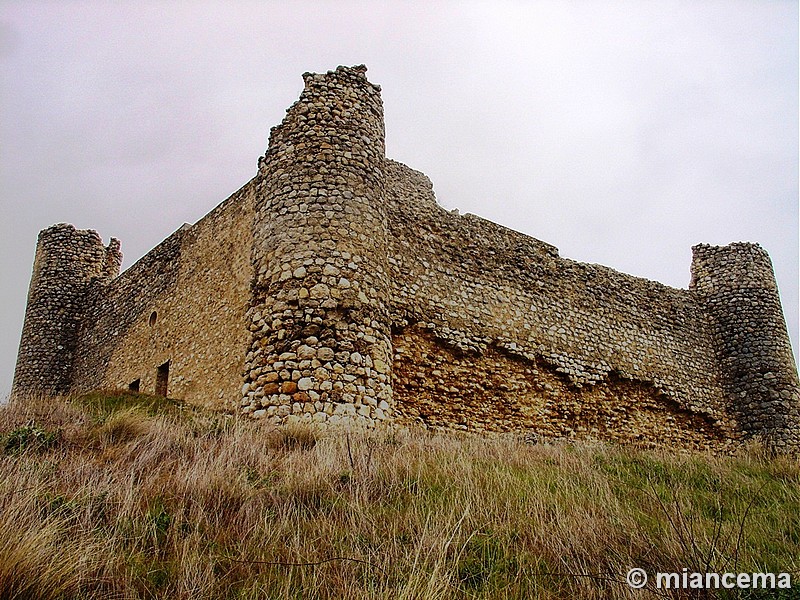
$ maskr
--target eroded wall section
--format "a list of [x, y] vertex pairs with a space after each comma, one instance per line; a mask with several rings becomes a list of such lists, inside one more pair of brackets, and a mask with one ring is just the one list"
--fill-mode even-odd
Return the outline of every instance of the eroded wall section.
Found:
[[611, 372], [604, 381], [576, 388], [541, 359], [528, 359], [496, 347], [488, 347], [480, 353], [459, 351], [442, 343], [422, 323], [405, 328], [393, 338], [395, 354], [395, 394], [402, 419], [434, 427], [472, 431], [522, 431], [535, 434], [534, 439], [557, 439], [590, 438], [646, 446], [667, 445], [678, 448], [718, 450], [737, 436], [730, 426], [705, 413], [687, 410], [648, 383], [624, 379]]
[[389, 163], [387, 193], [390, 209], [390, 263], [393, 287], [394, 396], [399, 415], [437, 425], [452, 421], [468, 429], [498, 430], [523, 427], [546, 436], [621, 438], [643, 441], [670, 440], [700, 447], [734, 435], [735, 423], [726, 406], [718, 373], [711, 324], [691, 293], [627, 275], [602, 266], [584, 264], [561, 258], [552, 246], [477, 217], [448, 212], [437, 205], [428, 178], [398, 163]]

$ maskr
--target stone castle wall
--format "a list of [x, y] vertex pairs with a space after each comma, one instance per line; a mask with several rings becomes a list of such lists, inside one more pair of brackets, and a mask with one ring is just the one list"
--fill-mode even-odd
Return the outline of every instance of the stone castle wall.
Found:
[[[395, 162], [389, 170], [391, 252], [396, 381], [395, 394], [399, 411], [408, 416], [438, 423], [456, 422], [467, 428], [502, 429], [529, 428], [544, 435], [561, 437], [594, 433], [608, 438], [693, 440], [699, 419], [711, 440], [729, 437], [734, 425], [726, 409], [716, 363], [711, 324], [692, 293], [606, 269], [561, 258], [554, 247], [471, 215], [459, 216], [437, 206], [428, 179]], [[468, 376], [458, 363], [473, 365]], [[522, 368], [525, 377], [507, 376]], [[641, 421], [650, 421], [653, 426], [642, 428]]]
[[117, 278], [119, 247], [104, 248], [94, 232], [67, 232], [84, 241], [63, 252], [64, 244], [45, 241], [65, 234], [63, 225], [42, 232], [14, 387], [58, 393], [136, 384], [141, 391], [163, 393], [199, 404], [238, 405], [243, 412], [274, 422], [358, 423], [369, 426], [389, 420], [481, 431], [521, 430], [545, 438], [592, 438], [696, 448], [722, 448], [754, 435], [782, 448], [800, 446], [800, 388], [768, 256], [755, 244], [695, 248], [690, 290], [680, 290], [597, 266], [561, 258], [555, 247], [480, 218], [442, 210], [425, 175], [385, 158], [381, 90], [366, 79], [364, 67], [342, 68], [323, 74], [304, 74], [305, 89], [272, 134], [256, 178], [195, 225], [183, 227]]
[[114, 281], [93, 287], [77, 344], [72, 390], [76, 393], [93, 389], [124, 388], [138, 380], [140, 392], [155, 393], [158, 367], [169, 362], [168, 395], [211, 406], [236, 401], [241, 385], [241, 370], [246, 352], [247, 332], [243, 325], [248, 308], [252, 270], [250, 256], [255, 185], [252, 181], [193, 226], [183, 226]]

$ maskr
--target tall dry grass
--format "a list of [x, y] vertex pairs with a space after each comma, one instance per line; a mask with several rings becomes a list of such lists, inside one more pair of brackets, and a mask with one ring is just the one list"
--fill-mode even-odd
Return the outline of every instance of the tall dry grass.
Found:
[[[628, 569], [635, 566], [651, 571], [797, 571], [800, 566], [800, 467], [796, 458], [772, 458], [754, 451], [735, 457], [685, 455], [599, 446], [528, 446], [513, 437], [486, 438], [404, 431], [323, 435], [307, 429], [276, 431], [234, 416], [193, 411], [171, 402], [134, 394], [101, 394], [75, 399], [33, 399], [0, 408], [0, 597], [47, 599], [87, 598], [393, 598], [410, 599], [471, 598], [659, 598], [660, 590], [633, 592], [623, 581]], [[669, 597], [718, 597], [675, 593]]]

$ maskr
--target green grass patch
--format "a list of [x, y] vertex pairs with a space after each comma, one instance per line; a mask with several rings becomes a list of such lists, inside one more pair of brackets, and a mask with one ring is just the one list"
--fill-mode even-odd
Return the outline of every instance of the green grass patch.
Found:
[[478, 592], [488, 589], [497, 589], [505, 587], [515, 580], [520, 574], [520, 565], [516, 554], [513, 549], [514, 545], [500, 535], [489, 532], [478, 532], [466, 542], [458, 558], [456, 575], [460, 586], [466, 591]]
[[130, 391], [97, 391], [75, 397], [73, 402], [82, 407], [97, 418], [104, 419], [115, 413], [125, 410], [139, 409], [149, 416], [165, 414], [174, 415], [179, 415], [193, 410], [183, 403], [169, 398]]
[[0, 447], [5, 455], [17, 455], [27, 452], [31, 452], [35, 453], [45, 451], [55, 446], [59, 442], [60, 435], [58, 431], [49, 431], [34, 424], [19, 427], [7, 433], [0, 435]]

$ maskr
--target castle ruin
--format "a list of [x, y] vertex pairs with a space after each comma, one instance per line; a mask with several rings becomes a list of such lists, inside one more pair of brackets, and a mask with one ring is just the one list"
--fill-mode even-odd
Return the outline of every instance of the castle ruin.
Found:
[[363, 66], [304, 76], [305, 89], [273, 132], [255, 177], [195, 224], [181, 227], [122, 274], [119, 241], [104, 246], [98, 234], [61, 223], [43, 230], [39, 236], [12, 395], [80, 393], [95, 389], [124, 388], [173, 397], [204, 406], [238, 406], [244, 413], [275, 423], [351, 423], [371, 426], [383, 422], [420, 421], [430, 426], [479, 431], [526, 431], [543, 438], [597, 439], [702, 449], [722, 449], [754, 437], [782, 451], [800, 448], [800, 387], [770, 259], [757, 243], [694, 247], [689, 290], [676, 289], [607, 268], [561, 258], [555, 247], [475, 216], [446, 211], [436, 203], [430, 181], [422, 174], [385, 157], [383, 109], [378, 86], [369, 83]]

